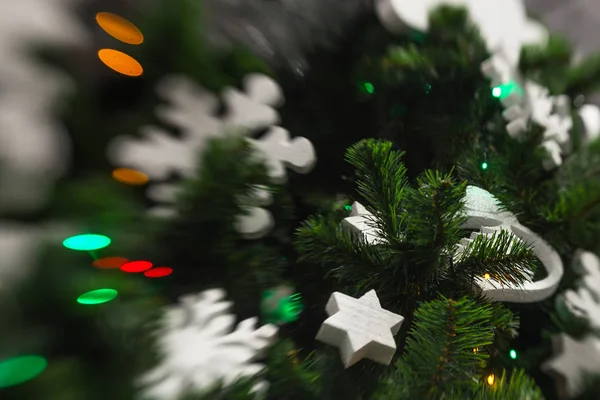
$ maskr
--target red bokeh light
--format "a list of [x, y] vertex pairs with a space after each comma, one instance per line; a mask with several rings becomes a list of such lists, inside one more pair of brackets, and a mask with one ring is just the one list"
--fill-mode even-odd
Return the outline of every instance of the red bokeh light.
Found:
[[143, 272], [150, 269], [153, 265], [151, 262], [147, 261], [132, 261], [124, 264], [120, 267], [122, 271], [132, 273], [136, 273]]
[[158, 267], [146, 271], [144, 274], [146, 277], [153, 278], [159, 278], [164, 277], [169, 275], [173, 272], [172, 268], [166, 267]]
[[93, 261], [92, 265], [97, 268], [104, 269], [114, 269], [119, 268], [130, 260], [122, 257], [107, 257]]

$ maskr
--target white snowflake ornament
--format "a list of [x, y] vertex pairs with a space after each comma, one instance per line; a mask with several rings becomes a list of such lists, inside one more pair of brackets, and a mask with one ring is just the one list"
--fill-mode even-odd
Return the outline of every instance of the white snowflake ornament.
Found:
[[385, 365], [389, 365], [396, 351], [396, 344], [393, 336], [397, 334], [405, 317], [383, 309], [380, 304], [375, 291], [371, 290], [358, 299], [336, 292], [332, 294], [326, 306], [327, 313], [330, 317], [324, 321], [315, 339], [325, 343], [339, 348], [343, 363], [347, 369], [364, 357]]
[[[276, 125], [280, 120], [279, 114], [273, 107], [280, 106], [284, 101], [281, 89], [271, 78], [260, 74], [250, 74], [244, 80], [245, 93], [233, 88], [226, 88], [221, 95], [229, 111], [222, 117], [217, 116], [218, 100], [213, 94], [182, 77], [168, 78], [159, 85], [158, 92], [169, 102], [168, 106], [158, 109], [157, 113], [162, 120], [182, 129], [182, 138], [175, 138], [159, 127], [147, 127], [142, 130], [142, 139], [123, 137], [115, 139], [109, 149], [109, 158], [116, 164], [137, 169], [147, 174], [151, 180], [164, 180], [174, 173], [186, 178], [192, 177], [199, 169], [202, 161], [201, 155], [209, 139], [221, 136], [232, 130], [244, 134], [249, 134], [256, 130], [268, 128], [267, 134], [258, 139], [248, 139], [255, 148], [258, 155], [266, 164], [269, 175], [275, 183], [284, 183], [287, 177], [286, 168], [305, 174], [311, 171], [316, 161], [315, 152], [311, 142], [304, 138], [291, 138], [289, 132]], [[248, 213], [239, 217], [235, 225], [239, 233], [248, 240], [263, 237], [272, 229], [274, 222], [271, 213], [262, 207], [269, 204], [270, 192], [258, 190], [259, 195], [239, 200]], [[163, 184], [152, 181], [147, 195], [154, 201], [166, 203], [150, 211], [154, 216], [171, 217], [177, 214], [172, 206], [181, 184]]]
[[575, 265], [583, 276], [578, 285], [577, 290], [568, 290], [558, 297], [557, 301], [564, 304], [571, 313], [576, 316], [587, 320], [592, 328], [600, 332], [600, 260], [595, 254], [588, 252], [580, 252], [577, 256]]
[[517, 67], [522, 46], [528, 44], [539, 44], [547, 41], [548, 33], [542, 25], [528, 18], [525, 7], [522, 0], [376, 0], [376, 9], [379, 19], [386, 29], [393, 33], [405, 32], [407, 27], [422, 31], [427, 31], [429, 27], [429, 13], [438, 6], [445, 5], [462, 6], [467, 8], [470, 18], [478, 27], [487, 47], [491, 51], [501, 46], [505, 48], [508, 62], [511, 66]]
[[70, 155], [67, 137], [55, 113], [55, 108], [61, 97], [71, 86], [65, 76], [41, 62], [32, 52], [36, 46], [49, 45], [65, 48], [72, 46], [80, 47], [88, 43], [89, 35], [73, 13], [72, 6], [77, 2], [70, 0], [24, 0], [16, 2], [6, 1], [0, 2], [0, 53], [4, 56], [0, 68], [0, 202], [2, 211], [29, 211], [38, 209], [45, 204], [56, 180], [66, 169]]
[[557, 377], [557, 391], [561, 398], [572, 398], [578, 395], [584, 387], [584, 376], [587, 374], [600, 374], [600, 340], [592, 336], [588, 336], [579, 341], [572, 338], [564, 334], [553, 336], [554, 357], [542, 365], [542, 370]]
[[600, 136], [600, 109], [595, 105], [587, 104], [582, 106], [579, 110], [579, 116], [581, 117], [584, 127], [585, 131], [584, 136], [586, 142], [593, 141]]
[[[180, 305], [167, 309], [157, 342], [162, 358], [161, 363], [142, 377], [139, 382], [144, 386], [141, 398], [145, 400], [176, 400], [187, 391], [202, 392], [209, 390], [219, 384], [230, 385], [237, 379], [257, 375], [265, 366], [255, 362], [275, 339], [278, 328], [269, 324], [256, 329], [257, 318], [248, 319], [239, 323], [236, 329], [232, 331], [236, 317], [228, 312], [232, 306], [231, 302], [223, 301], [226, 293], [219, 288], [180, 298]], [[254, 388], [255, 391], [264, 390], [266, 383], [262, 382]]]

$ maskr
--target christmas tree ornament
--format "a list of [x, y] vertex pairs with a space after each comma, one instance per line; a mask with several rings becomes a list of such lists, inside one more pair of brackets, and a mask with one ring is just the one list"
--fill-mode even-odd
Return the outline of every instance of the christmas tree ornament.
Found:
[[[281, 120], [275, 108], [284, 102], [281, 88], [269, 77], [259, 74], [250, 74], [244, 80], [245, 93], [229, 87], [222, 92], [223, 100], [227, 106], [227, 112], [223, 117], [217, 116], [218, 99], [212, 94], [183, 77], [168, 78], [159, 87], [159, 93], [171, 103], [168, 107], [159, 109], [157, 113], [164, 121], [182, 129], [184, 136], [180, 139], [171, 136], [160, 128], [154, 127], [143, 128], [142, 140], [129, 137], [121, 137], [114, 140], [109, 149], [109, 157], [116, 164], [128, 166], [144, 172], [153, 182], [147, 194], [154, 201], [166, 203], [155, 210], [154, 215], [172, 216], [177, 214], [173, 204], [181, 185], [154, 182], [167, 179], [174, 172], [185, 178], [193, 177], [200, 167], [201, 160], [199, 156], [210, 138], [221, 136], [233, 128], [242, 128], [244, 134], [252, 134], [255, 130], [267, 129], [267, 133], [259, 139], [248, 139], [267, 166], [268, 173], [275, 183], [283, 183], [286, 179], [286, 167], [300, 173], [308, 173], [315, 166], [316, 158], [312, 144], [305, 138], [291, 138], [289, 132], [276, 125]], [[238, 199], [248, 213], [238, 217], [235, 227], [242, 236], [248, 239], [263, 237], [273, 228], [274, 222], [271, 213], [262, 208], [270, 203], [270, 194], [261, 188], [257, 188], [249, 197]]]
[[501, 101], [505, 108], [502, 115], [508, 122], [506, 129], [510, 136], [519, 140], [523, 139], [530, 121], [544, 128], [542, 146], [546, 155], [542, 162], [544, 169], [550, 171], [562, 165], [564, 155], [568, 155], [571, 151], [571, 143], [570, 132], [573, 127], [573, 122], [570, 111], [570, 99], [566, 96], [549, 96], [549, 90], [531, 81], [525, 81], [522, 89], [519, 83], [523, 81], [517, 68], [511, 65], [506, 54], [506, 47], [498, 47], [494, 52], [491, 58], [482, 63], [481, 70], [484, 75], [491, 80], [492, 91]]
[[584, 379], [586, 374], [600, 374], [600, 340], [592, 336], [588, 336], [579, 341], [572, 338], [563, 333], [553, 337], [554, 357], [542, 365], [542, 370], [557, 377], [556, 382], [557, 391], [561, 398], [573, 398], [583, 391], [584, 387]]
[[1, 2], [0, 7], [0, 50], [4, 60], [0, 66], [0, 154], [0, 212], [25, 212], [34, 211], [44, 206], [56, 180], [66, 171], [70, 157], [70, 149], [68, 137], [54, 111], [61, 98], [71, 87], [71, 82], [63, 74], [43, 63], [32, 52], [41, 46], [71, 47], [82, 49], [89, 43], [90, 36], [74, 13], [72, 0], [26, 0], [17, 2]]
[[569, 289], [557, 297], [557, 308], [559, 312], [566, 309], [570, 314], [589, 323], [590, 327], [600, 332], [600, 260], [595, 254], [585, 251], [579, 251], [575, 258], [574, 268], [582, 275], [582, 279], [578, 282], [576, 291]]
[[45, 358], [37, 355], [26, 355], [4, 360], [0, 360], [0, 389], [18, 385], [31, 380], [40, 375], [47, 367], [48, 363]]
[[600, 109], [596, 105], [584, 104], [578, 111], [583, 123], [585, 132], [585, 140], [588, 142], [596, 139], [600, 134]]
[[[232, 331], [236, 317], [228, 312], [233, 304], [224, 300], [226, 293], [219, 288], [180, 298], [180, 305], [167, 308], [160, 329], [157, 333], [157, 345], [162, 357], [160, 364], [140, 378], [140, 384], [144, 387], [141, 398], [151, 400], [176, 400], [188, 390], [202, 392], [210, 389], [219, 383], [229, 386], [239, 377], [251, 377], [259, 373], [265, 366], [255, 362], [275, 339], [278, 328], [273, 325], [265, 325], [255, 330], [257, 318], [248, 319], [239, 323], [236, 329]], [[266, 383], [262, 382], [253, 387], [255, 391], [264, 391]]]
[[429, 16], [431, 11], [442, 5], [461, 6], [467, 9], [471, 20], [479, 29], [481, 35], [489, 50], [492, 51], [500, 46], [505, 48], [507, 60], [512, 67], [517, 67], [521, 49], [525, 45], [543, 44], [548, 38], [548, 32], [542, 25], [528, 18], [525, 7], [522, 0], [423, 0], [419, 1], [407, 0], [376, 0], [376, 11], [380, 21], [390, 33], [402, 33], [412, 29], [424, 32], [429, 29]]
[[354, 202], [351, 207], [350, 217], [345, 218], [342, 222], [342, 226], [357, 237], [360, 238], [369, 244], [378, 244], [383, 242], [379, 235], [375, 226], [375, 222], [373, 214], [368, 211], [363, 205], [358, 202]]
[[365, 357], [381, 364], [389, 365], [396, 351], [396, 346], [394, 337], [398, 332], [405, 317], [383, 309], [374, 290], [373, 289], [358, 299], [336, 292], [332, 294], [326, 306], [326, 311], [329, 316], [323, 323], [317, 334], [316, 339], [322, 342], [339, 348], [343, 364], [347, 368]]
[[459, 245], [455, 257], [459, 257], [467, 252], [470, 244], [477, 236], [482, 235], [491, 236], [503, 230], [511, 233], [515, 238], [531, 246], [534, 253], [546, 270], [547, 275], [544, 279], [537, 281], [532, 281], [533, 275], [532, 271], [525, 271], [526, 282], [519, 284], [503, 284], [491, 277], [487, 278], [481, 277], [476, 279], [476, 283], [482, 291], [482, 295], [494, 301], [525, 303], [537, 302], [548, 298], [556, 291], [564, 272], [562, 260], [556, 251], [538, 235], [519, 223], [517, 219], [512, 213], [502, 210], [499, 201], [490, 193], [480, 188], [473, 186], [467, 186], [465, 200], [465, 215], [467, 219], [463, 227], [467, 229], [476, 229], [480, 231], [472, 233], [470, 239], [463, 239]]

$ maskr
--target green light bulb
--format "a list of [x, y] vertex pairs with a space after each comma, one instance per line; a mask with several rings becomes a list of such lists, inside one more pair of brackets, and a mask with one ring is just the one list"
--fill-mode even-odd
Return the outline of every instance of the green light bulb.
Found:
[[350, 211], [352, 210], [352, 206], [350, 205], [345, 205], [344, 207], [346, 211]]
[[365, 82], [363, 85], [364, 88], [367, 93], [372, 94], [374, 93], [374, 86], [373, 84], [369, 82]]
[[499, 98], [502, 93], [502, 89], [501, 88], [497, 86], [492, 89], [492, 96], [496, 98]]
[[91, 251], [100, 249], [106, 247], [111, 243], [111, 239], [106, 236], [102, 235], [92, 234], [83, 234], [74, 236], [68, 238], [63, 241], [63, 246], [70, 249], [74, 250], [83, 251]]
[[481, 167], [484, 171], [485, 170], [489, 167], [488, 166], [487, 162], [483, 162], [481, 165]]
[[77, 302], [81, 304], [88, 305], [93, 305], [105, 303], [110, 301], [117, 297], [118, 293], [115, 289], [97, 289], [85, 293], [78, 297]]
[[513, 349], [511, 349], [509, 354], [510, 354], [511, 359], [513, 359], [513, 360], [517, 358], [517, 352]]

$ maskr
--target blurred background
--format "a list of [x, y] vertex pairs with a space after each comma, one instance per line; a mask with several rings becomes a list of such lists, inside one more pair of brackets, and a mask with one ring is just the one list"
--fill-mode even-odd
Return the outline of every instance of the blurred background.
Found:
[[[525, 3], [530, 12], [537, 15], [545, 24], [551, 32], [562, 35], [572, 43], [574, 50], [575, 62], [590, 55], [600, 48], [600, 0], [525, 0]], [[600, 94], [597, 94], [587, 100], [596, 104], [600, 104]]]

